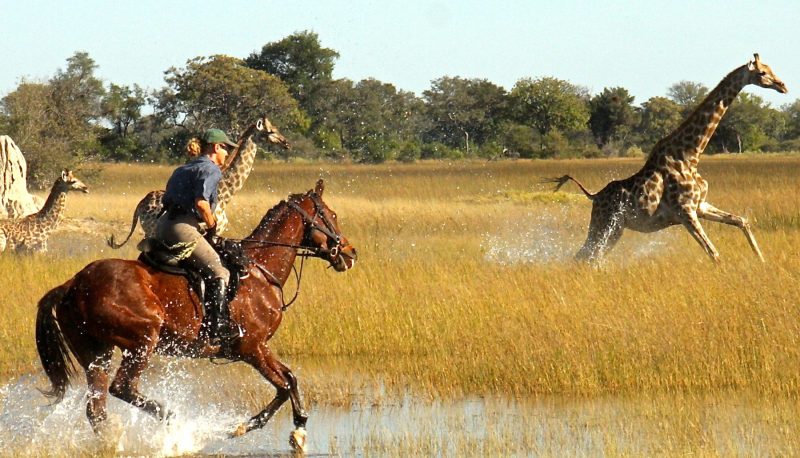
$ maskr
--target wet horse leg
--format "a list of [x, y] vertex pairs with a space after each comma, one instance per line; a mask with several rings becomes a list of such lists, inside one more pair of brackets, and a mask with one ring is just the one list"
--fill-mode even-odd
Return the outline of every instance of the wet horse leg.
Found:
[[138, 382], [141, 375], [148, 363], [157, 342], [157, 337], [144, 340], [148, 343], [130, 350], [124, 350], [122, 361], [111, 385], [110, 392], [114, 396], [135, 406], [154, 416], [159, 421], [169, 418], [173, 415], [158, 402], [147, 398], [138, 392]]
[[[63, 327], [64, 333], [74, 350], [74, 354], [79, 364], [84, 369], [88, 388], [88, 396], [86, 408], [86, 415], [93, 429], [97, 433], [101, 432], [103, 424], [107, 418], [106, 403], [109, 385], [109, 370], [114, 348], [110, 345], [102, 343], [88, 335], [79, 326], [67, 325]], [[62, 300], [67, 288], [68, 283], [48, 293], [58, 300]]]
[[291, 400], [293, 411], [293, 419], [296, 429], [292, 434], [290, 441], [294, 447], [303, 449], [305, 445], [305, 427], [308, 416], [303, 408], [298, 389], [298, 384], [296, 378], [292, 373], [290, 369], [277, 360], [268, 347], [262, 345], [258, 355], [249, 362], [277, 389], [276, 395], [259, 414], [255, 415], [247, 422], [241, 425], [232, 435], [238, 436], [250, 431], [263, 427], [287, 399]]
[[87, 383], [89, 390], [86, 412], [87, 416], [92, 427], [95, 432], [100, 432], [101, 426], [105, 421], [107, 417], [106, 408], [106, 403], [109, 386], [109, 376], [108, 372], [112, 354], [110, 349], [98, 356], [85, 367], [85, 371]]
[[84, 339], [84, 343], [88, 343], [74, 353], [80, 365], [84, 368], [88, 389], [88, 396], [86, 408], [86, 415], [93, 429], [97, 433], [101, 432], [102, 425], [107, 418], [106, 403], [109, 386], [109, 371], [112, 355], [112, 347], [108, 346], [104, 348], [94, 347]]

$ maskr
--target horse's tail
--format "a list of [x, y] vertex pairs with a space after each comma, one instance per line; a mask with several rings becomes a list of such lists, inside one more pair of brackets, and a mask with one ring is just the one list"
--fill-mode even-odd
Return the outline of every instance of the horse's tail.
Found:
[[134, 233], [136, 226], [141, 214], [146, 211], [145, 207], [147, 206], [149, 199], [152, 199], [153, 192], [150, 192], [137, 204], [132, 219], [129, 233], [125, 239], [120, 243], [116, 243], [115, 238], [113, 234], [107, 239], [107, 243], [111, 248], [116, 249], [120, 248], [128, 242]]
[[56, 320], [54, 309], [64, 298], [68, 290], [68, 283], [50, 290], [39, 302], [36, 323], [36, 345], [43, 368], [51, 383], [52, 389], [42, 391], [46, 396], [56, 398], [56, 402], [60, 402], [63, 398], [70, 379], [75, 372], [74, 364], [70, 358], [67, 344]]
[[557, 185], [553, 191], [554, 192], [558, 191], [567, 181], [571, 180], [576, 183], [581, 190], [590, 200], [594, 200], [596, 195], [589, 192], [578, 180], [573, 177], [569, 175], [564, 175], [558, 178], [546, 179], [541, 182], [546, 183], [556, 183]]

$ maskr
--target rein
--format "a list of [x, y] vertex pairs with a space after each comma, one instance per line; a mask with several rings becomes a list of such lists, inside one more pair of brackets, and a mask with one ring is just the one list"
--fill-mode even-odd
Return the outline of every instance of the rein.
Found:
[[[305, 259], [309, 257], [318, 257], [326, 251], [322, 248], [301, 244], [300, 245], [287, 243], [245, 238], [243, 239], [228, 239], [238, 242], [261, 246], [285, 247], [294, 249], [297, 256], [301, 258], [301, 262], [299, 272], [293, 262], [292, 267], [297, 285], [294, 295], [288, 303], [285, 300], [283, 286], [275, 275], [258, 262], [253, 261], [254, 265], [262, 272], [271, 284], [279, 289], [282, 303], [281, 312], [286, 311], [295, 301], [299, 294]], [[315, 216], [313, 217], [295, 202], [288, 200], [287, 205], [300, 214], [305, 225], [321, 232], [335, 242], [334, 248], [328, 251], [333, 257], [337, 256], [341, 248], [341, 237], [332, 230], [332, 225], [320, 210], [320, 205], [317, 194], [311, 194], [310, 198], [314, 204]], [[317, 222], [317, 218], [322, 219], [324, 226]], [[308, 238], [308, 234], [304, 234], [304, 240]]]

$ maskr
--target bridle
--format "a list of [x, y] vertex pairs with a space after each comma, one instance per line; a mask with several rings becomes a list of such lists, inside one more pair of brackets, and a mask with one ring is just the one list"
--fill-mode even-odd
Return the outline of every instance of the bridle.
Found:
[[[304, 224], [304, 234], [303, 239], [299, 245], [253, 239], [239, 239], [238, 242], [245, 242], [249, 244], [292, 248], [296, 250], [296, 254], [301, 260], [299, 272], [293, 263], [292, 268], [295, 274], [297, 285], [294, 295], [290, 301], [286, 302], [283, 295], [283, 287], [275, 275], [259, 263], [253, 260], [253, 264], [267, 277], [268, 281], [280, 290], [282, 305], [281, 310], [285, 311], [296, 299], [300, 290], [300, 285], [305, 259], [309, 257], [315, 257], [322, 258], [326, 255], [331, 262], [341, 256], [344, 249], [351, 248], [350, 244], [343, 246], [342, 237], [337, 232], [333, 224], [323, 210], [323, 206], [319, 194], [313, 191], [307, 195], [314, 205], [314, 215], [312, 216], [293, 200], [287, 200], [288, 207], [300, 214]], [[328, 237], [328, 247], [314, 246], [310, 239], [315, 229]]]

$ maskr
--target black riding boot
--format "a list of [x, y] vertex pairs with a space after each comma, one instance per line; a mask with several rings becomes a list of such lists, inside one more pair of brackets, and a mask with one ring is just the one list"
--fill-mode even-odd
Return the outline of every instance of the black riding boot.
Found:
[[210, 332], [209, 334], [211, 343], [215, 345], [227, 342], [236, 335], [233, 331], [229, 310], [226, 301], [227, 287], [224, 279], [213, 279], [207, 284], [207, 288], [205, 294], [205, 306], [206, 312], [210, 314]]

